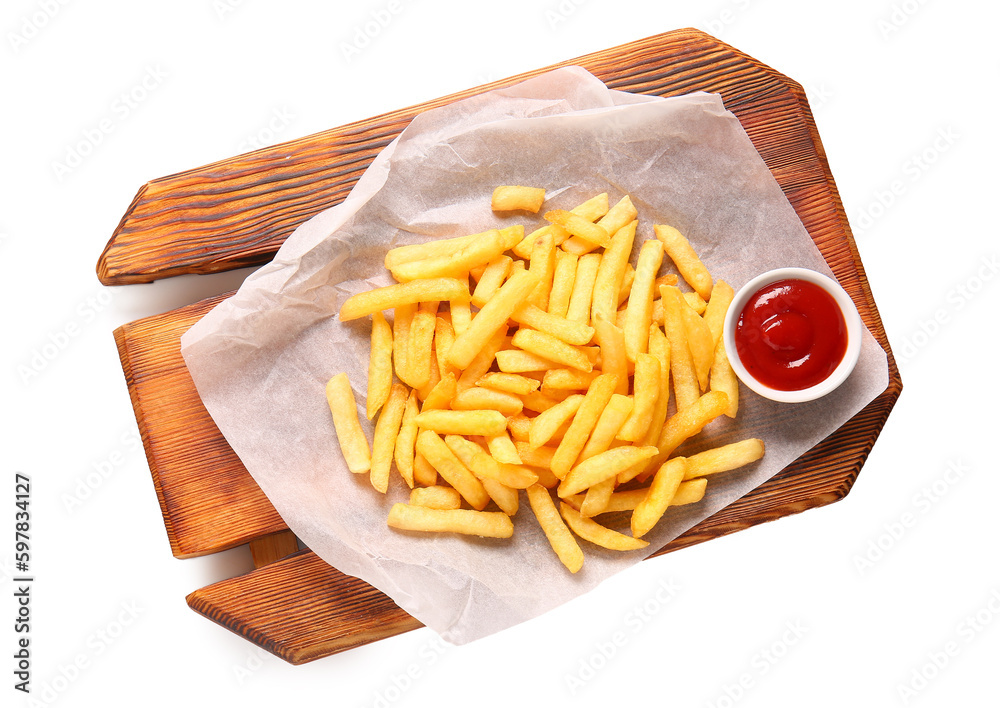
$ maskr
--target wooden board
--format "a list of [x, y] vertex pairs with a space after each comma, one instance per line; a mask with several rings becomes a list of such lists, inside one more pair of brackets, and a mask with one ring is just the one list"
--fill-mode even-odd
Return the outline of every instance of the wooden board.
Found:
[[[295, 549], [280, 518], [250, 477], [204, 410], [179, 354], [179, 336], [222, 298], [212, 298], [172, 312], [123, 325], [115, 335], [173, 553], [179, 557], [202, 555], [249, 542], [258, 550], [262, 566], [246, 575], [194, 591], [187, 600], [195, 610], [295, 664], [420, 626], [389, 600], [362, 581], [338, 573], [306, 550], [267, 564]], [[839, 430], [766, 483], [658, 551], [657, 555], [840, 499], [847, 495], [901, 390], [901, 382], [804, 94], [797, 83], [701, 32], [683, 29], [566, 62], [585, 66], [614, 88], [667, 96], [701, 90], [718, 92], [738, 117], [835, 274], [855, 302], [867, 326], [888, 354], [889, 388]], [[295, 225], [344, 197], [372, 157], [419, 112], [502, 84], [507, 85], [555, 67], [549, 68], [152, 182], [141, 190], [102, 255], [98, 268], [105, 282], [137, 282], [179, 273], [221, 270], [266, 261]], [[284, 604], [290, 609], [285, 617], [269, 609]]]

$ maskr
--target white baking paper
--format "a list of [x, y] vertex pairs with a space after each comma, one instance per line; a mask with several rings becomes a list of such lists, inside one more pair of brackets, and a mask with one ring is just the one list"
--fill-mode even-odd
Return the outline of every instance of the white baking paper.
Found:
[[[335, 315], [348, 295], [392, 282], [381, 263], [391, 246], [482, 231], [498, 224], [524, 223], [529, 231], [544, 223], [540, 217], [496, 217], [488, 206], [494, 185], [523, 184], [547, 188], [545, 210], [571, 207], [598, 193], [608, 191], [612, 203], [629, 193], [641, 216], [635, 247], [653, 236], [653, 223], [673, 224], [688, 236], [712, 273], [737, 288], [760, 272], [780, 266], [801, 266], [831, 272], [741, 126], [716, 95], [700, 93], [669, 99], [613, 92], [583, 69], [571, 67], [421, 114], [377, 157], [345, 202], [319, 214], [294, 231], [272, 262], [250, 276], [237, 293], [214, 309], [181, 338], [183, 355], [203, 402], [232, 447], [288, 525], [313, 551], [338, 570], [369, 582], [449, 642], [464, 643], [527, 620], [569, 600], [642, 559], [645, 554], [605, 551], [581, 540], [586, 560], [579, 574], [570, 575], [554, 556], [522, 495], [512, 540], [396, 532], [386, 526], [390, 505], [408, 498], [407, 486], [394, 474], [386, 497], [372, 490], [366, 475], [350, 474], [341, 457], [324, 394], [325, 381], [340, 371], [349, 373], [369, 440], [373, 429], [364, 416], [370, 321], [339, 322]], [[748, 468], [712, 478], [701, 503], [672, 509], [648, 536], [650, 553], [753, 489], [833, 432], [888, 386], [886, 355], [867, 332], [859, 364], [849, 381], [820, 402], [792, 405], [768, 402], [743, 389], [738, 419], [713, 422], [702, 435], [698, 447], [760, 436], [767, 445], [766, 458]], [[628, 517], [622, 516], [618, 527], [627, 530]]]

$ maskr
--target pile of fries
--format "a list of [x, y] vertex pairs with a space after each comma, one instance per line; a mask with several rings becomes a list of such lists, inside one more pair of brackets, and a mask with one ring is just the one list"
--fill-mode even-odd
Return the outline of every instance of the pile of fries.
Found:
[[[511, 537], [521, 489], [559, 560], [574, 574], [585, 560], [577, 538], [611, 550], [630, 551], [649, 545], [643, 538], [671, 507], [700, 501], [709, 475], [742, 467], [764, 456], [763, 441], [751, 438], [686, 457], [674, 455], [676, 449], [719, 415], [737, 416], [739, 388], [722, 343], [722, 325], [734, 292], [723, 280], [714, 281], [686, 238], [671, 226], [654, 225], [655, 238], [642, 243], [634, 267], [630, 262], [639, 216], [628, 195], [612, 206], [605, 192], [571, 209], [544, 212], [545, 225], [526, 235], [523, 223], [471, 235], [394, 248], [386, 253], [385, 264], [398, 283], [355, 295], [345, 300], [338, 316], [342, 322], [371, 316], [371, 347], [366, 405], [368, 420], [377, 418], [371, 448], [360, 424], [352, 388], [344, 372], [331, 378], [325, 389], [339, 443], [350, 472], [369, 473], [372, 487], [385, 494], [393, 465], [411, 491], [409, 503], [394, 503], [388, 515], [388, 526], [408, 531], [457, 533], [502, 538]], [[494, 190], [491, 207], [499, 220], [539, 213], [545, 199], [545, 189], [505, 185]], [[630, 536], [595, 521], [600, 514], [631, 511]], [[666, 255], [679, 273], [659, 275]], [[391, 325], [382, 313], [393, 310]], [[680, 278], [692, 289], [682, 293]]]

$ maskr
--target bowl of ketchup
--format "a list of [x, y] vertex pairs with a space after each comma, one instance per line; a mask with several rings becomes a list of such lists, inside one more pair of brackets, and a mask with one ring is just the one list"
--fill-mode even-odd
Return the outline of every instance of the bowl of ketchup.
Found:
[[726, 316], [723, 333], [727, 356], [738, 378], [753, 391], [772, 400], [791, 403], [814, 400], [836, 389], [851, 373], [859, 359], [863, 324], [851, 298], [836, 281], [815, 271], [802, 268], [782, 268], [762, 274], [751, 280], [736, 293]]

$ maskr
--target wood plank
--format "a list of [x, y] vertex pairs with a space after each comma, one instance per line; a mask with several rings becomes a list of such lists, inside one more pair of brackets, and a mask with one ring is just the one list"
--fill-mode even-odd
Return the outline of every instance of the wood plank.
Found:
[[402, 610], [384, 594], [356, 578], [341, 573], [325, 563], [311, 551], [305, 550], [242, 576], [219, 582], [193, 592], [187, 596], [188, 605], [197, 612], [293, 664], [299, 664], [420, 627], [421, 623]]
[[686, 29], [669, 32], [566, 61], [406, 108], [155, 180], [141, 187], [115, 230], [98, 261], [97, 274], [104, 284], [138, 283], [184, 273], [206, 273], [264, 264], [293, 230], [315, 214], [342, 201], [377, 154], [421, 112], [532, 77], [561, 66], [578, 65], [586, 68], [612, 88], [660, 96], [677, 95], [697, 90], [721, 93], [728, 108], [741, 119], [768, 165], [779, 169], [788, 150], [812, 152], [808, 132], [796, 117], [782, 113], [799, 100], [788, 93], [786, 78], [698, 30]]
[[260, 536], [287, 529], [285, 524], [223, 437], [202, 403], [180, 353], [180, 336], [196, 321], [226, 296], [209, 299], [165, 314], [142, 319], [122, 326], [114, 334], [172, 552], [178, 558], [195, 557], [244, 544]]
[[266, 535], [250, 541], [249, 546], [254, 567], [259, 568], [289, 556], [299, 550], [297, 537], [289, 530]]

